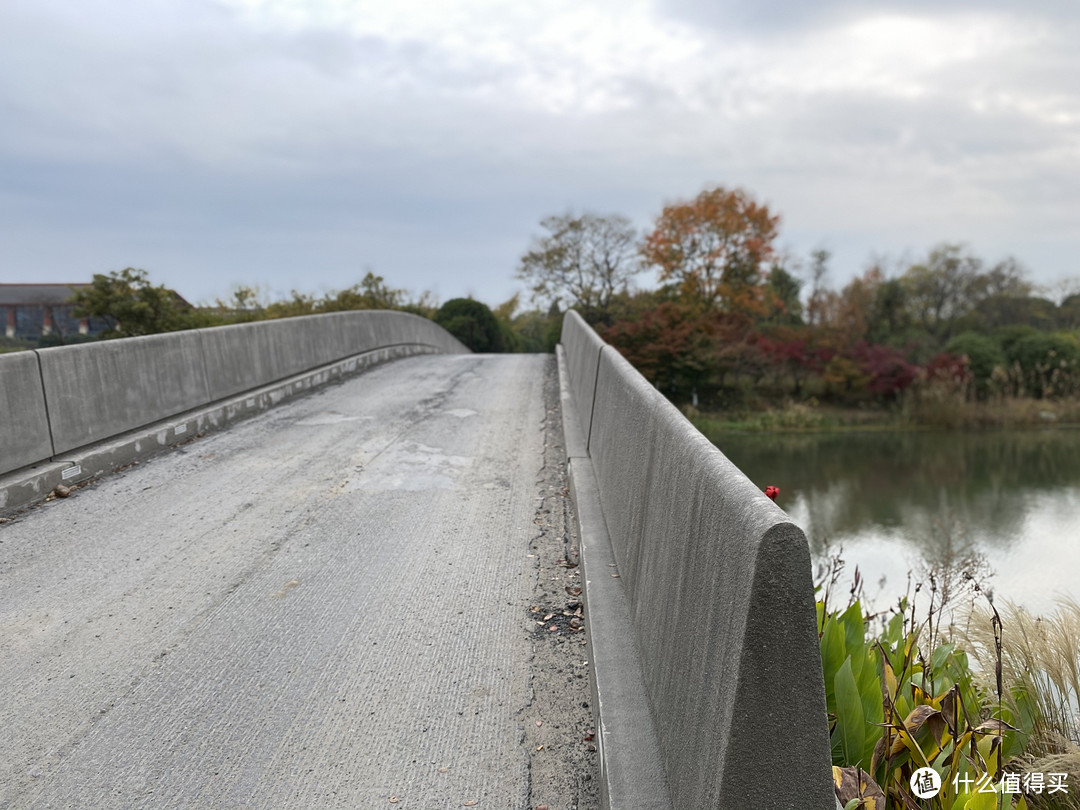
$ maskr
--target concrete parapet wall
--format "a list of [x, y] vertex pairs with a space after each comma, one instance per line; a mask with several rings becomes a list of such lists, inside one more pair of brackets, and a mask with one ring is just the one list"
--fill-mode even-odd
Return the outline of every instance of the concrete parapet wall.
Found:
[[207, 403], [214, 398], [208, 390], [200, 334], [189, 331], [39, 350], [45, 399], [53, 438], [53, 454], [62, 453]]
[[51, 454], [52, 449], [38, 358], [32, 351], [0, 355], [0, 474], [30, 464]]
[[46, 349], [0, 357], [0, 404], [4, 409], [0, 432], [0, 475], [130, 432], [192, 410], [352, 357], [385, 349], [409, 348], [386, 356], [403, 356], [417, 351], [455, 353], [468, 352], [467, 348], [434, 322], [409, 313], [389, 311], [356, 311], [261, 322]]
[[[808, 544], [801, 530], [611, 347], [602, 347], [593, 381], [584, 361], [577, 368], [571, 358], [592, 356], [595, 337], [581, 341], [586, 326], [575, 313], [568, 313], [563, 340], [583, 342], [564, 346], [573, 401], [582, 422], [591, 414], [586, 451], [636, 645], [644, 692], [672, 807], [681, 810], [712, 808], [830, 810], [836, 805], [831, 783], [829, 745]], [[625, 738], [605, 740], [607, 759], [636, 742]], [[582, 526], [582, 546], [598, 545]], [[593, 655], [599, 680], [603, 663]], [[603, 573], [588, 572], [589, 584]]]
[[576, 401], [581, 404], [577, 414], [583, 438], [588, 442], [592, 420], [594, 395], [600, 355], [605, 344], [577, 313], [571, 310], [564, 317], [562, 328], [561, 342], [566, 353], [566, 366]]

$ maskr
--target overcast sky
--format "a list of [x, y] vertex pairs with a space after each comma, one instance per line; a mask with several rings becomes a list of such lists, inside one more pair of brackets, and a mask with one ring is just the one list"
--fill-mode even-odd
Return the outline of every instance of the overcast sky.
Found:
[[1080, 9], [1075, 0], [861, 2], [857, 0], [543, 0], [0, 0], [0, 282], [88, 281], [93, 274], [137, 266], [194, 302], [226, 298], [237, 284], [259, 285], [269, 297], [346, 288], [372, 269], [394, 286], [447, 298], [470, 295], [496, 305], [519, 288], [513, 272], [543, 216], [566, 212], [625, 213], [644, 229], [668, 202], [691, 198], [708, 185], [741, 186], [782, 216], [780, 245], [798, 258], [821, 246], [834, 252], [832, 279], [838, 286], [863, 269], [873, 254], [916, 259], [939, 241], [964, 242], [989, 261], [1015, 255], [1042, 284], [1080, 275]]

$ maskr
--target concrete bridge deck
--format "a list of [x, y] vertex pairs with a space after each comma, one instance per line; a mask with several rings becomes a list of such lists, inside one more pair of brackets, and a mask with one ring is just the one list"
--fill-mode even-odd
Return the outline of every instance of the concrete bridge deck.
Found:
[[230, 808], [529, 807], [534, 693], [529, 672], [535, 626], [529, 615], [538, 563], [531, 551], [544, 446], [546, 356], [418, 356], [386, 365], [154, 458], [0, 526], [0, 682], [0, 808]]

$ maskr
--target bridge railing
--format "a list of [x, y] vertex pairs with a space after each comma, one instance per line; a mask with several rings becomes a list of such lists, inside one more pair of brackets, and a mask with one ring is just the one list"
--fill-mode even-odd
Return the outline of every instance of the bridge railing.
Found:
[[567, 440], [573, 493], [579, 517], [601, 754], [601, 784], [605, 807], [692, 810], [832, 810], [836, 805], [831, 783], [829, 742], [808, 543], [802, 531], [612, 347], [604, 344], [575, 312], [564, 317], [560, 358], [571, 407]]
[[[0, 475], [45, 462], [185, 413], [321, 369], [333, 377], [350, 358], [382, 359], [419, 353], [457, 353], [469, 350], [435, 322], [412, 314], [395, 311], [352, 311], [273, 320], [60, 347], [0, 355]], [[230, 411], [244, 411], [241, 403]]]

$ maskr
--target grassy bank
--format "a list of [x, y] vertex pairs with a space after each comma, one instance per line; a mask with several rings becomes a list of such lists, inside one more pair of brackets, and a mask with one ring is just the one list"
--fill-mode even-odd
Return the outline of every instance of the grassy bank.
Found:
[[685, 406], [684, 412], [697, 428], [706, 434], [723, 431], [763, 432], [770, 431], [820, 431], [843, 430], [970, 429], [1044, 427], [1056, 425], [1080, 425], [1080, 399], [1035, 399], [1027, 397], [1002, 397], [983, 402], [971, 402], [958, 397], [912, 397], [888, 408], [846, 407], [807, 402], [793, 402], [725, 412], [704, 412]]

